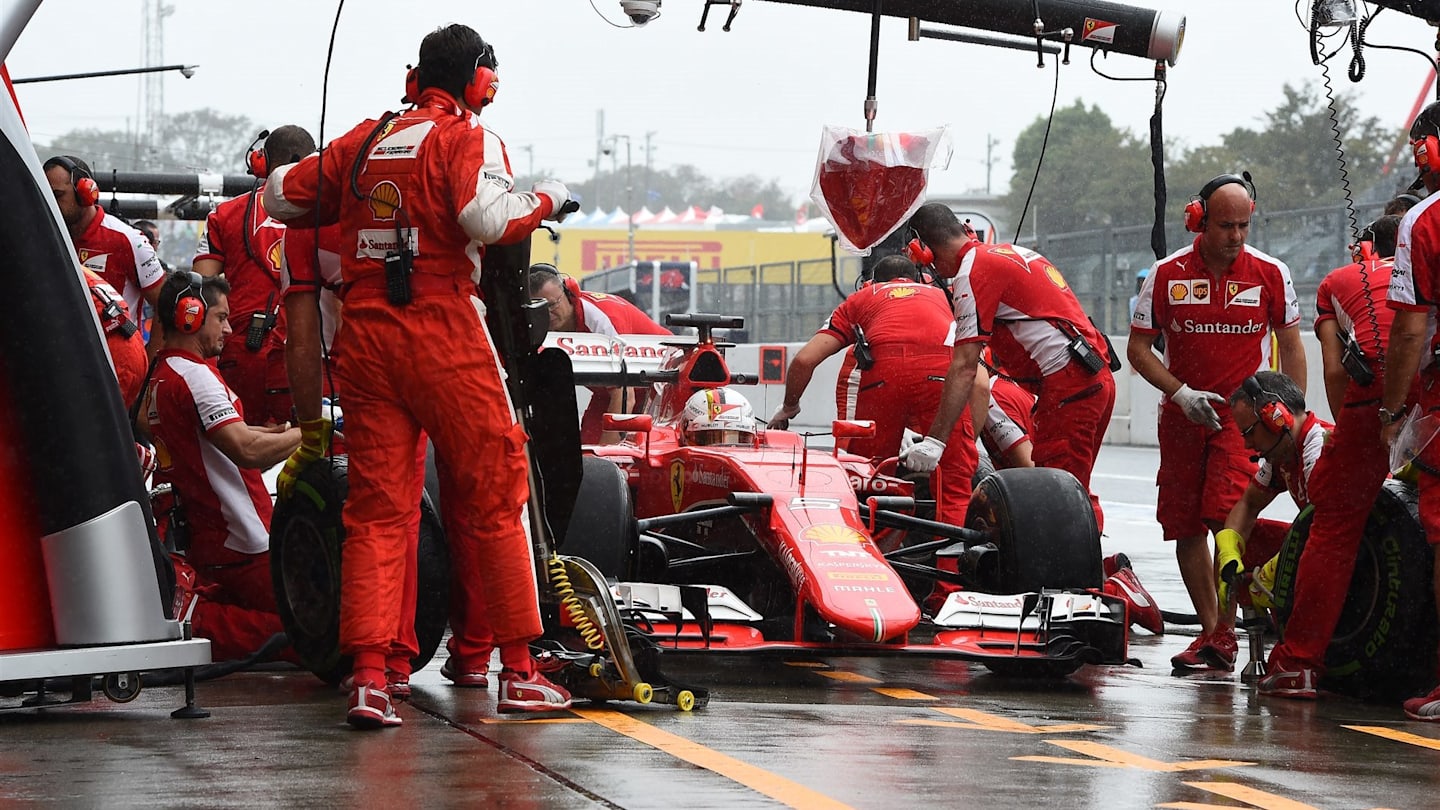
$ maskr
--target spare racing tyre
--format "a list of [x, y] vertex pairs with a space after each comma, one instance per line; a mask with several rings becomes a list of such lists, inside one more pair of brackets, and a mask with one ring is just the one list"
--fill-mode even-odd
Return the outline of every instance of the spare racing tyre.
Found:
[[1103, 579], [1099, 533], [1088, 492], [1071, 473], [1051, 468], [1036, 467], [999, 470], [985, 478], [975, 489], [967, 512], [966, 527], [987, 533], [998, 550], [998, 565], [983, 567], [979, 591], [1001, 594], [1037, 592], [1043, 589], [1084, 589], [1101, 587]]
[[[1433, 555], [1419, 520], [1417, 495], [1414, 487], [1391, 479], [1384, 484], [1365, 527], [1356, 556], [1355, 566], [1332, 640], [1326, 652], [1326, 673], [1321, 686], [1336, 692], [1366, 699], [1397, 701], [1423, 692], [1433, 686], [1437, 637], [1432, 578]], [[1307, 507], [1296, 519], [1281, 550], [1274, 583], [1276, 608], [1283, 626], [1293, 610], [1297, 569], [1313, 519], [1313, 508]]]
[[[303, 666], [325, 681], [336, 683], [350, 672], [351, 660], [340, 654], [339, 637], [341, 552], [345, 535], [340, 513], [348, 490], [348, 459], [343, 455], [309, 464], [297, 479], [292, 497], [276, 503], [271, 526], [270, 545], [271, 575], [280, 617], [291, 644]], [[422, 496], [417, 557], [417, 586], [415, 628], [420, 652], [411, 662], [416, 672], [431, 660], [443, 636], [448, 617], [449, 585], [449, 557], [441, 524], [427, 496]]]
[[632, 497], [626, 476], [613, 461], [586, 454], [582, 459], [582, 473], [578, 493], [566, 534], [559, 547], [560, 553], [585, 559], [607, 577], [622, 580], [633, 579], [639, 543], [633, 511]]

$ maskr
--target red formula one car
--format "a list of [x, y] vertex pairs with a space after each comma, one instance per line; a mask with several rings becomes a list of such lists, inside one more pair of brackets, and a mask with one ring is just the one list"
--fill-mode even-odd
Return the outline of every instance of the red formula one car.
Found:
[[[650, 402], [644, 414], [606, 416], [607, 428], [627, 433], [619, 444], [585, 447], [581, 482], [560, 551], [587, 559], [609, 579], [620, 613], [667, 651], [747, 652], [777, 650], [851, 654], [921, 653], [978, 661], [999, 674], [1063, 676], [1086, 664], [1128, 664], [1125, 604], [1098, 591], [1103, 578], [1098, 532], [1085, 489], [1067, 472], [1045, 469], [1006, 470], [978, 483], [964, 528], [923, 519], [910, 482], [894, 475], [894, 462], [878, 465], [860, 456], [810, 447], [811, 436], [763, 428], [730, 383], [752, 382], [732, 375], [710, 330], [741, 327], [741, 319], [697, 314], [670, 317], [670, 325], [696, 327], [699, 338], [551, 334], [545, 344], [569, 353], [577, 384], [649, 388]], [[833, 437], [865, 435], [872, 423], [836, 421]], [[946, 594], [937, 583], [957, 584]]]

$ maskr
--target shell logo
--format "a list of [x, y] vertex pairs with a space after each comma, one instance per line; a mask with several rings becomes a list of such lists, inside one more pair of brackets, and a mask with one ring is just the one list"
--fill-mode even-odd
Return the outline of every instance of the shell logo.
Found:
[[861, 544], [867, 539], [863, 534], [848, 526], [836, 524], [821, 524], [809, 526], [800, 533], [800, 539], [821, 543], [844, 544]]
[[266, 257], [270, 265], [270, 269], [277, 271], [281, 268], [282, 263], [283, 245], [283, 241], [278, 241], [273, 244], [268, 252]]
[[375, 185], [371, 190], [367, 198], [369, 207], [373, 217], [378, 220], [389, 220], [394, 218], [402, 200], [400, 190], [394, 182], [386, 180]]
[[905, 287], [900, 287], [891, 289], [887, 291], [887, 297], [891, 299], [900, 299], [910, 297], [917, 293], [913, 288]]
[[1188, 289], [1186, 285], [1181, 283], [1175, 283], [1170, 288], [1170, 295], [1172, 300], [1177, 301], [1183, 300], [1188, 292]]
[[1044, 269], [1047, 276], [1054, 285], [1061, 289], [1066, 289], [1068, 285], [1062, 275], [1057, 268], [1050, 264], [1046, 264]]
[[192, 334], [200, 329], [203, 324], [203, 304], [200, 298], [192, 296], [186, 298], [182, 298], [176, 313], [176, 326], [183, 334]]
[[173, 463], [171, 454], [164, 442], [156, 436], [152, 436], [152, 440], [155, 454], [155, 462], [158, 469], [163, 470], [169, 470]]

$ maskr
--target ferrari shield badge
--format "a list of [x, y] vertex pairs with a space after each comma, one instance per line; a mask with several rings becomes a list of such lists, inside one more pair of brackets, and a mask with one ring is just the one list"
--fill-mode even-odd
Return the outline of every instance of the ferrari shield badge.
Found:
[[685, 473], [684, 465], [681, 460], [677, 459], [672, 461], [669, 469], [670, 487], [673, 509], [678, 512], [682, 508]]

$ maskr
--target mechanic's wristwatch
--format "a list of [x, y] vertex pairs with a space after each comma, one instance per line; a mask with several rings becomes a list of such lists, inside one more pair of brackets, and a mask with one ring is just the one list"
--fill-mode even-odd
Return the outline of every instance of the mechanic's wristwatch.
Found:
[[1404, 406], [1403, 404], [1393, 410], [1387, 409], [1382, 406], [1379, 409], [1379, 417], [1382, 424], [1387, 426], [1392, 425], [1402, 420], [1405, 414]]

